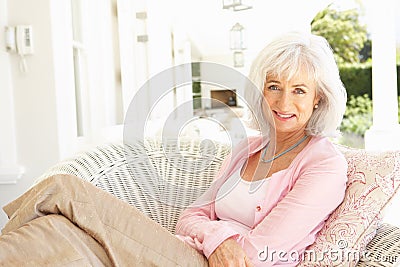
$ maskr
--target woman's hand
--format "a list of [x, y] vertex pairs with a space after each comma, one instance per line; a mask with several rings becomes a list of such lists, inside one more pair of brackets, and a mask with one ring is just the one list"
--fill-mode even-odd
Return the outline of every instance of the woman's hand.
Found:
[[209, 257], [208, 261], [210, 267], [230, 266], [245, 267], [251, 267], [254, 265], [250, 261], [245, 252], [239, 244], [232, 238], [228, 238], [217, 247], [214, 251]]

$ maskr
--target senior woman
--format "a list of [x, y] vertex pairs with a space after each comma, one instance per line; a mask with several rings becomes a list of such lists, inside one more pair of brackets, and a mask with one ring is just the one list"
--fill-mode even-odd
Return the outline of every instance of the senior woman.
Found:
[[250, 78], [260, 91], [248, 91], [253, 94], [247, 97], [261, 128], [267, 128], [266, 135], [255, 136], [237, 146], [225, 162], [212, 185], [197, 201], [183, 212], [177, 224], [175, 236], [135, 208], [107, 193], [88, 182], [73, 176], [63, 175], [54, 175], [40, 182], [4, 208], [10, 219], [3, 229], [0, 238], [0, 266], [228, 266], [267, 266], [280, 265], [295, 266], [299, 260], [292, 255], [299, 255], [312, 243], [329, 215], [342, 202], [346, 185], [346, 161], [330, 142], [327, 137], [335, 133], [340, 123], [345, 107], [346, 97], [331, 50], [325, 39], [314, 35], [293, 33], [284, 35], [271, 42], [258, 56], [251, 69]]
[[343, 200], [347, 178], [347, 164], [345, 158], [331, 143], [328, 138], [336, 133], [345, 110], [346, 94], [330, 47], [324, 38], [310, 34], [289, 33], [281, 36], [270, 43], [262, 50], [253, 63], [249, 77], [262, 92], [258, 94], [251, 91], [248, 100], [258, 117], [266, 118], [264, 123], [270, 127], [268, 138], [256, 137], [247, 140], [236, 148], [225, 164], [212, 187], [191, 207], [185, 210], [177, 223], [176, 232], [178, 236], [207, 257], [210, 266], [271, 266], [276, 265], [295, 266], [306, 247], [314, 242], [326, 219]]

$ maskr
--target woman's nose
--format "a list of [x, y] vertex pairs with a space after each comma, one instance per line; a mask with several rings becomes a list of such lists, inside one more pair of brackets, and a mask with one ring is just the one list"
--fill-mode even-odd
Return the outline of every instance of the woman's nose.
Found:
[[286, 92], [283, 92], [280, 96], [278, 100], [278, 106], [281, 110], [282, 111], [289, 111], [289, 109], [292, 103], [292, 99], [291, 98], [290, 93]]

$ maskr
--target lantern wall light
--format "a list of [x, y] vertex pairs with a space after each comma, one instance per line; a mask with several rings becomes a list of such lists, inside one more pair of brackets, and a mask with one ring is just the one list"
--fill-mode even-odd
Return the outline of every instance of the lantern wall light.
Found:
[[241, 24], [237, 23], [231, 28], [230, 33], [230, 49], [233, 50], [244, 50], [247, 48], [245, 42], [245, 29]]

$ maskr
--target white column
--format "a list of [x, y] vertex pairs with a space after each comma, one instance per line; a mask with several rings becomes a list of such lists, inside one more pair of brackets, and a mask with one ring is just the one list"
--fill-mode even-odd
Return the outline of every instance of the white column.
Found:
[[385, 0], [380, 2], [370, 1], [369, 5], [372, 21], [371, 37], [372, 43], [372, 87], [373, 109], [373, 125], [365, 134], [365, 148], [368, 150], [380, 151], [400, 149], [400, 127], [398, 123], [398, 107], [396, 63], [396, 43], [395, 20], [395, 0]]

